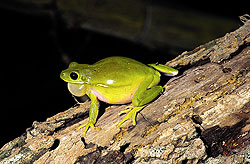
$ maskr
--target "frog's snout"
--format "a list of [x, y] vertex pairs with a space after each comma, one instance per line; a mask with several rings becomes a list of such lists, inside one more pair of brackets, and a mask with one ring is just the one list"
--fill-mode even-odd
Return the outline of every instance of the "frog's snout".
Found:
[[64, 80], [66, 79], [66, 75], [65, 71], [62, 71], [60, 74], [60, 78]]

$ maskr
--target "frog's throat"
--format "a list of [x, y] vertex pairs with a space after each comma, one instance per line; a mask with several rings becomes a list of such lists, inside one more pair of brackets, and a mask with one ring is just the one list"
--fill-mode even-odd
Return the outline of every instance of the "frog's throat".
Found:
[[68, 83], [68, 88], [71, 94], [74, 94], [72, 95], [80, 97], [85, 95], [86, 93], [86, 86], [84, 84], [76, 83]]

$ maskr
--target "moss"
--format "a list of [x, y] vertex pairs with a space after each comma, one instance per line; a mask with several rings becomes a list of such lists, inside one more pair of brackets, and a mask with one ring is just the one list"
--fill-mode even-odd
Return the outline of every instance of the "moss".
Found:
[[19, 148], [26, 144], [25, 139], [27, 137], [23, 136], [21, 136], [19, 137], [14, 140], [9, 142], [8, 145], [8, 146], [4, 151], [0, 152], [0, 159], [2, 159], [6, 158], [10, 156], [13, 150], [14, 149]]
[[1, 152], [0, 153], [0, 160], [4, 160], [2, 159], [9, 157], [11, 154], [11, 150], [5, 150]]

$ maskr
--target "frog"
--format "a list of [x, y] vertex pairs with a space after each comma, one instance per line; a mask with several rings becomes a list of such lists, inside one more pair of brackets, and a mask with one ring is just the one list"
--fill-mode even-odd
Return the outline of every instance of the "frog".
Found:
[[90, 101], [89, 117], [87, 123], [80, 125], [77, 129], [85, 128], [81, 137], [85, 136], [89, 128], [100, 130], [95, 124], [97, 120], [99, 109], [99, 100], [109, 104], [130, 104], [123, 110], [119, 112], [119, 115], [126, 114], [124, 118], [116, 125], [119, 127], [126, 121], [131, 118], [134, 127], [136, 124], [136, 114], [140, 111], [148, 104], [158, 97], [165, 90], [162, 86], [157, 84], [160, 82], [161, 72], [169, 76], [174, 76], [178, 74], [178, 70], [162, 64], [144, 64], [136, 60], [127, 57], [119, 56], [113, 56], [102, 59], [93, 64], [80, 64], [76, 62], [71, 62], [68, 67], [60, 73], [60, 78], [66, 82], [69, 92], [76, 97], [80, 97], [86, 95], [89, 97]]

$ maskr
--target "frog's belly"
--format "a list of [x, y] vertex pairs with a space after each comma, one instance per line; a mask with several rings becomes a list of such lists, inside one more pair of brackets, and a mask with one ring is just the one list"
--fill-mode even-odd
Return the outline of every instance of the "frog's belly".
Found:
[[138, 87], [136, 88], [116, 88], [98, 89], [93, 89], [92, 91], [98, 99], [104, 102], [111, 104], [125, 104], [131, 102], [132, 102], [132, 97], [133, 99], [134, 94], [138, 88]]

